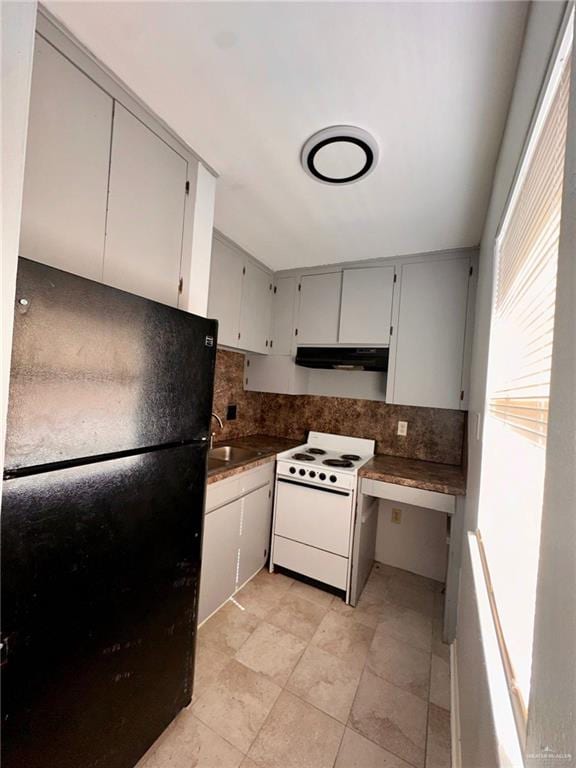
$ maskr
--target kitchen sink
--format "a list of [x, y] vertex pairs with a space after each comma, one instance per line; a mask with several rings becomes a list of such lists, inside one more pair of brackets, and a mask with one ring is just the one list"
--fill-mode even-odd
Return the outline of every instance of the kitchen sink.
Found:
[[220, 446], [209, 451], [209, 459], [215, 459], [220, 462], [229, 463], [237, 463], [249, 460], [258, 457], [261, 452], [257, 450], [235, 446]]

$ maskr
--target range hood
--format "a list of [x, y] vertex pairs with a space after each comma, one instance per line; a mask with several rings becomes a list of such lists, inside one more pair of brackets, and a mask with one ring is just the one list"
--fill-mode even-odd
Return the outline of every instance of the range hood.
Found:
[[311, 368], [341, 370], [356, 370], [388, 372], [389, 347], [384, 347], [298, 347], [295, 361], [298, 365]]

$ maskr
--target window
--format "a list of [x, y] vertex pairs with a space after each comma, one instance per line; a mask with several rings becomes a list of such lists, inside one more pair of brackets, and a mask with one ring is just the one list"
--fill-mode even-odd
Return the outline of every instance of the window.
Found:
[[570, 74], [571, 29], [574, 23], [569, 22], [546, 86], [496, 242], [496, 262], [488, 372], [488, 385], [483, 443], [481, 496], [478, 527], [485, 573], [490, 586], [493, 613], [518, 724], [524, 731], [530, 687], [534, 617], [545, 467], [548, 407], [556, 289], [556, 271], [560, 228]]

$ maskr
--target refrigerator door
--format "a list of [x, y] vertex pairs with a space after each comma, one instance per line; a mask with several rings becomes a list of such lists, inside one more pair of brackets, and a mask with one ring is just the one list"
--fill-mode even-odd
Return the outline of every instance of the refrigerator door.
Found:
[[131, 768], [184, 705], [191, 701], [194, 648], [205, 485], [206, 446], [187, 445], [5, 481], [2, 503], [2, 639], [6, 650], [2, 672], [3, 719], [2, 768]]
[[216, 346], [217, 323], [26, 259], [19, 259], [5, 462], [8, 471], [161, 445], [209, 438]]

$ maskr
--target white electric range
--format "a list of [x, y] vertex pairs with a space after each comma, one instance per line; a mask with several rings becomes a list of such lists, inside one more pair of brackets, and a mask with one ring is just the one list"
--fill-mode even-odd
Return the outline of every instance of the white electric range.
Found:
[[356, 505], [359, 468], [374, 455], [375, 441], [371, 440], [310, 431], [307, 443], [277, 455], [273, 530], [271, 551], [270, 570], [276, 565], [339, 589], [346, 593], [346, 601], [354, 604], [364, 581], [364, 573], [369, 566], [362, 562], [360, 526], [367, 523], [366, 514], [356, 514]]

